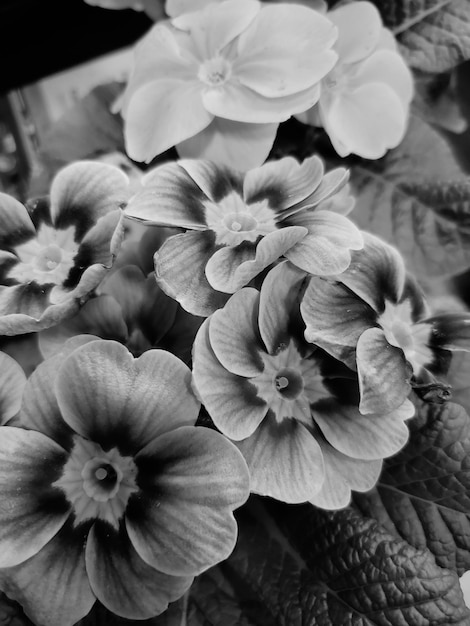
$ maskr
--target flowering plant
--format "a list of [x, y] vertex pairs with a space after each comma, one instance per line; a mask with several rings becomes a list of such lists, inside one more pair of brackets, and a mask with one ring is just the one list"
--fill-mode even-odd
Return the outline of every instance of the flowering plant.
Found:
[[149, 28], [135, 44], [132, 70], [108, 113], [121, 121], [115, 153], [80, 154], [51, 170], [49, 183], [22, 198], [0, 193], [0, 614], [2, 623], [44, 626], [151, 624], [165, 626], [400, 624], [439, 626], [470, 624], [470, 610], [464, 601], [465, 573], [470, 571], [470, 300], [467, 289], [470, 265], [468, 160], [458, 159], [450, 134], [436, 90], [436, 75], [456, 73], [470, 57], [470, 20], [462, 1], [415, 3], [242, 0], [87, 0], [91, 11], [138, 10], [149, 16]]

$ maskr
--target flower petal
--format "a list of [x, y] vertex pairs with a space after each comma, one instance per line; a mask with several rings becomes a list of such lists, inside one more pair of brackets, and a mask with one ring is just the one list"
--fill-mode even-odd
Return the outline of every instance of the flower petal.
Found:
[[169, 352], [158, 350], [149, 350], [135, 360], [126, 348], [117, 342], [102, 340], [93, 342], [74, 351], [64, 363], [56, 379], [56, 396], [64, 420], [79, 434], [99, 444], [106, 449], [117, 446], [123, 455], [133, 455], [156, 436], [180, 426], [195, 423], [199, 410], [199, 405], [191, 390], [191, 372], [185, 364]]
[[66, 459], [66, 452], [56, 443], [41, 433], [3, 425], [1, 429], [0, 448], [0, 500], [3, 504], [0, 508], [0, 567], [10, 567], [22, 563], [37, 553], [53, 538], [63, 525], [70, 514], [70, 507], [63, 494], [51, 485], [60, 475]]
[[20, 565], [2, 570], [0, 574], [0, 586], [7, 595], [20, 603], [28, 616], [37, 624], [47, 624], [47, 626], [73, 626], [89, 612], [95, 602], [95, 596], [91, 590], [85, 568], [84, 548], [88, 527], [83, 525], [77, 528], [73, 528], [72, 522], [67, 522], [56, 535], [34, 556]]
[[308, 230], [300, 226], [292, 226], [271, 232], [264, 236], [255, 247], [244, 246], [243, 244], [239, 247], [224, 247], [214, 253], [208, 261], [205, 268], [206, 275], [209, 283], [218, 290], [233, 293], [248, 283], [270, 265], [286, 254], [286, 251], [293, 247], [307, 235]]
[[311, 277], [300, 306], [301, 314], [306, 326], [305, 337], [308, 342], [319, 345], [330, 354], [347, 365], [352, 369], [356, 369], [356, 347], [358, 339], [365, 330], [375, 325], [377, 316], [373, 309], [342, 284], [320, 278]]
[[20, 411], [24, 388], [26, 383], [26, 377], [22, 368], [15, 360], [3, 352], [0, 352], [0, 425], [4, 425]]
[[91, 528], [86, 545], [86, 567], [92, 589], [100, 602], [115, 614], [128, 619], [147, 619], [158, 615], [167, 609], [169, 603], [181, 597], [192, 583], [193, 577], [177, 577], [162, 573], [145, 563], [137, 554], [123, 528], [118, 532], [97, 521]]
[[242, 177], [238, 172], [224, 166], [217, 162], [198, 159], [183, 159], [178, 161], [179, 166], [188, 173], [191, 178], [210, 201], [217, 203], [225, 197], [235, 191], [241, 195], [242, 183]]
[[368, 58], [363, 61], [358, 68], [357, 72], [351, 80], [351, 87], [357, 86], [368, 83], [387, 83], [399, 97], [403, 106], [406, 110], [413, 96], [414, 86], [413, 76], [408, 66], [400, 54], [391, 50], [377, 50]]
[[110, 164], [93, 161], [78, 161], [68, 165], [61, 169], [52, 181], [50, 194], [51, 204], [50, 210], [53, 224], [56, 229], [65, 229], [71, 226], [75, 226], [75, 241], [81, 241], [85, 235], [102, 217], [124, 205], [129, 197], [129, 180], [126, 174], [119, 168]]
[[357, 365], [361, 398], [359, 409], [364, 414], [390, 411], [401, 405], [411, 392], [410, 380], [412, 373], [411, 368], [407, 364], [402, 350], [389, 344], [382, 329], [376, 328], [370, 328], [363, 333], [358, 340], [356, 351]]
[[212, 429], [186, 427], [167, 433], [156, 439], [137, 455], [135, 461], [138, 467], [142, 492], [139, 498], [130, 499], [126, 513], [126, 525], [132, 544], [143, 560], [159, 570], [172, 575], [183, 576], [196, 575], [228, 557], [234, 548], [237, 532], [233, 511], [245, 502], [249, 494], [249, 473], [242, 456], [233, 444]]
[[240, 171], [245, 171], [261, 165], [269, 155], [277, 133], [278, 123], [250, 123], [238, 122], [220, 118], [214, 118], [210, 125], [199, 133], [176, 146], [179, 157], [195, 159], [209, 159], [219, 164], [234, 168]]
[[371, 54], [378, 44], [382, 30], [382, 20], [379, 11], [371, 2], [357, 1], [329, 12], [327, 16], [338, 29], [338, 37], [334, 47], [342, 63], [355, 63]]
[[270, 206], [273, 210], [281, 212], [304, 200], [312, 194], [321, 183], [324, 170], [322, 161], [316, 156], [312, 156], [299, 163], [294, 157], [285, 157], [276, 161], [270, 161], [257, 168], [249, 170], [244, 178], [243, 191], [245, 202], [250, 204], [267, 198]]
[[129, 202], [125, 210], [126, 215], [165, 226], [172, 226], [200, 230], [204, 230], [206, 226], [203, 201], [204, 195], [188, 173], [179, 163], [170, 162], [157, 167], [147, 172], [142, 180], [143, 189], [135, 194]]
[[0, 288], [0, 335], [10, 336], [39, 331], [59, 323], [64, 319], [73, 316], [79, 309], [79, 302], [75, 300], [70, 300], [58, 305], [47, 306], [48, 290], [38, 291], [39, 287], [33, 283], [12, 287]]
[[149, 163], [153, 158], [177, 144], [197, 134], [209, 125], [213, 118], [203, 105], [201, 97], [201, 84], [198, 80], [188, 81], [182, 81], [168, 78], [144, 84], [135, 91], [130, 98], [124, 121], [124, 131], [126, 147], [126, 152], [130, 158], [136, 161]]
[[321, 449], [313, 435], [299, 421], [292, 419], [285, 419], [281, 422], [277, 422], [273, 414], [270, 413], [251, 436], [243, 441], [236, 443], [248, 463], [251, 479], [251, 490], [256, 493], [290, 503], [301, 503], [309, 500], [319, 491], [324, 480], [324, 467]]
[[409, 435], [406, 420], [414, 415], [414, 406], [408, 399], [400, 406], [392, 411], [366, 415], [361, 414], [355, 406], [349, 405], [343, 405], [332, 399], [319, 401], [312, 409], [313, 417], [325, 437], [334, 448], [343, 454], [357, 459], [368, 460], [375, 460], [384, 458], [396, 453], [405, 445]]
[[286, 261], [280, 263], [268, 272], [261, 287], [258, 324], [261, 337], [268, 353], [272, 355], [277, 354], [283, 347], [288, 345], [292, 335], [292, 330], [290, 326], [292, 315], [292, 308], [297, 305], [301, 289], [305, 280], [305, 274]]
[[34, 225], [25, 207], [17, 200], [13, 197], [4, 193], [0, 193], [0, 248], [8, 250], [19, 244], [23, 243], [35, 236], [36, 232]]
[[189, 13], [190, 11], [194, 11], [199, 10], [203, 8], [213, 0], [166, 0], [165, 5], [165, 12], [169, 17], [174, 18], [184, 13]]
[[375, 485], [379, 477], [382, 466], [382, 460], [365, 461], [361, 459], [355, 459], [339, 452], [325, 441], [321, 440], [320, 444], [325, 465], [325, 480], [321, 489], [309, 502], [323, 509], [334, 510], [346, 507], [350, 502], [352, 488], [356, 491], [367, 491]]
[[205, 269], [207, 262], [212, 256], [215, 250], [215, 234], [211, 231], [201, 232], [190, 232], [170, 237], [155, 254], [155, 270], [157, 282], [166, 294], [178, 301], [185, 310], [195, 315], [206, 317], [219, 308], [223, 306], [230, 296], [213, 289], [206, 278]]
[[234, 294], [228, 301], [225, 306], [212, 314], [209, 327], [209, 336], [211, 347], [220, 363], [231, 373], [248, 378], [260, 374], [263, 369], [263, 362], [260, 355], [262, 349], [256, 327], [256, 320], [258, 308], [259, 294], [257, 289], [245, 288]]
[[[277, 5], [265, 5], [257, 18], [241, 35], [238, 41], [238, 56], [234, 64], [234, 72], [241, 83], [268, 98], [275, 98], [298, 93], [319, 82], [333, 67], [337, 59], [336, 53], [330, 49], [336, 39], [337, 33], [336, 29], [329, 19], [319, 13], [301, 5], [284, 3]], [[275, 35], [282, 32], [282, 38]]]
[[256, 387], [245, 378], [228, 372], [217, 359], [211, 347], [209, 336], [209, 320], [202, 324], [195, 338], [193, 349], [193, 373], [195, 389], [215, 424], [225, 435], [234, 440], [244, 439], [254, 432], [267, 413], [268, 408], [266, 404], [257, 394]]
[[470, 351], [470, 315], [467, 311], [462, 313], [449, 313], [437, 315], [421, 321], [423, 323], [432, 325], [433, 329], [430, 342], [432, 346], [450, 350], [463, 351]]

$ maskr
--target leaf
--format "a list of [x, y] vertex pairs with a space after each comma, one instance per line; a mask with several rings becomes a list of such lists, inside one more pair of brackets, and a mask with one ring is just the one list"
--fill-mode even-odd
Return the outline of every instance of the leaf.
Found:
[[470, 569], [470, 419], [463, 407], [453, 403], [438, 405], [421, 403], [417, 417], [410, 422], [411, 436], [408, 445], [397, 455], [385, 461], [381, 478], [376, 488], [370, 492], [354, 495], [354, 503], [362, 513], [374, 518], [391, 533], [403, 539], [418, 549], [428, 548], [434, 555], [439, 566], [454, 570], [459, 576]]
[[426, 72], [443, 72], [453, 68], [462, 62], [470, 58], [470, 14], [468, 0], [373, 0], [381, 13], [385, 24], [396, 34], [401, 45], [401, 51], [411, 67]]
[[359, 626], [389, 626], [393, 624], [431, 624], [435, 626], [470, 625], [470, 613], [464, 604], [459, 582], [455, 573], [437, 566], [431, 554], [426, 550], [417, 550], [404, 542], [391, 536], [373, 520], [368, 520], [351, 510], [344, 510], [332, 513], [307, 505], [290, 506], [268, 501], [268, 509], [292, 542], [293, 547], [289, 546], [285, 536], [261, 521], [261, 515], [249, 516], [246, 511], [240, 516], [239, 539], [236, 549], [224, 566], [264, 602], [278, 625], [309, 624], [317, 626], [336, 626], [340, 624]]
[[470, 267], [470, 178], [463, 173], [446, 142], [431, 126], [413, 116], [407, 133], [401, 145], [377, 162], [362, 162], [351, 168], [351, 185], [357, 200], [355, 208], [350, 216], [362, 229], [374, 233], [398, 248], [404, 256], [409, 270], [419, 277], [450, 276]]
[[457, 79], [457, 72], [455, 70], [438, 74], [415, 76], [415, 93], [412, 105], [412, 111], [425, 121], [447, 131], [457, 134], [464, 132], [468, 128], [468, 123], [462, 112], [462, 104], [459, 99]]

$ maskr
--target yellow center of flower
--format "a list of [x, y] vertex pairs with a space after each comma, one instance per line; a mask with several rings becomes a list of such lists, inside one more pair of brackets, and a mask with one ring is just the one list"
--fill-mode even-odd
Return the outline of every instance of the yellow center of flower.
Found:
[[229, 80], [232, 73], [232, 70], [230, 62], [222, 56], [217, 56], [203, 62], [199, 68], [198, 77], [202, 82], [211, 87], [219, 87]]
[[39, 252], [35, 259], [36, 266], [40, 271], [45, 272], [49, 272], [55, 270], [62, 260], [62, 251], [58, 246], [54, 244], [50, 244]]
[[109, 523], [117, 529], [126, 507], [130, 495], [138, 490], [136, 484], [137, 468], [131, 457], [122, 456], [116, 448], [105, 451], [97, 444], [75, 435], [73, 448], [63, 470], [62, 476], [53, 484], [62, 490], [73, 507], [76, 525], [87, 520], [96, 519], [101, 519]]

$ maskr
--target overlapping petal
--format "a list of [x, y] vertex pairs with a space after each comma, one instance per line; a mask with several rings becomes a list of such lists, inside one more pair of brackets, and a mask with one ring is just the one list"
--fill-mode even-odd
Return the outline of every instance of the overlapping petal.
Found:
[[4, 425], [19, 412], [21, 405], [23, 393], [26, 382], [26, 377], [20, 365], [12, 358], [3, 352], [0, 352], [0, 425]]
[[338, 36], [334, 47], [342, 62], [349, 63], [355, 63], [369, 56], [376, 48], [379, 42], [382, 29], [382, 22], [380, 14], [376, 7], [370, 1], [357, 1], [348, 5], [342, 6], [329, 12], [328, 17], [337, 28]]

